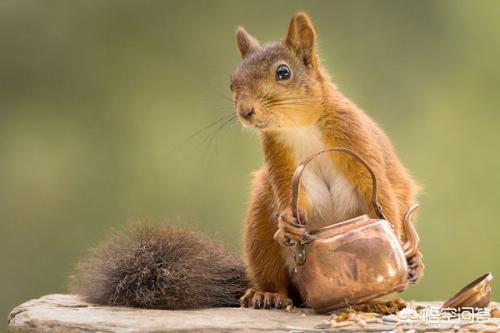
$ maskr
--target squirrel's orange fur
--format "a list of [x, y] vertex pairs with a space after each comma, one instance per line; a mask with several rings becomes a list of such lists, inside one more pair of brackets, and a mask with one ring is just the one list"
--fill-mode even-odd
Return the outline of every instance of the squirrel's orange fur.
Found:
[[[289, 210], [291, 177], [300, 159], [322, 148], [337, 146], [350, 148], [362, 156], [372, 168], [378, 181], [378, 199], [387, 218], [393, 225], [398, 237], [403, 238], [402, 222], [404, 214], [415, 201], [417, 186], [396, 155], [390, 141], [380, 127], [353, 103], [346, 98], [330, 80], [328, 74], [321, 68], [316, 48], [316, 35], [310, 20], [306, 14], [298, 13], [291, 20], [287, 36], [281, 41], [263, 47], [241, 27], [237, 32], [237, 44], [243, 61], [233, 74], [231, 85], [235, 107], [242, 123], [258, 129], [266, 163], [256, 173], [244, 229], [244, 255], [247, 266], [247, 273], [253, 287], [242, 298], [242, 305], [257, 307], [280, 307], [283, 299], [290, 297], [298, 299], [294, 294], [297, 289], [290, 250], [280, 244], [285, 237], [296, 241], [302, 238], [304, 229], [293, 225]], [[372, 186], [368, 173], [361, 164], [348, 155], [332, 154], [311, 168], [309, 186], [300, 192], [300, 202], [309, 223], [315, 222], [315, 227], [321, 226], [323, 216], [331, 224], [333, 218], [338, 221], [354, 217], [363, 213], [375, 213], [369, 205]], [[288, 79], [278, 80], [276, 72], [279, 65], [286, 65], [292, 73]], [[418, 276], [422, 274], [422, 265], [419, 261]]]

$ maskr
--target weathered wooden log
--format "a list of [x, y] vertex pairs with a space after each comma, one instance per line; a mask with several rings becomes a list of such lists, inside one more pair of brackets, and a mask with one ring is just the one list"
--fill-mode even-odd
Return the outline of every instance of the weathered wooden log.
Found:
[[[478, 330], [488, 329], [492, 331], [500, 325], [500, 319], [490, 319], [489, 323], [478, 324], [456, 323], [420, 323], [404, 324], [393, 320], [389, 317], [380, 322], [363, 325], [354, 324], [333, 328], [328, 327], [325, 323], [330, 316], [314, 314], [310, 309], [300, 309], [296, 312], [289, 312], [281, 310], [260, 310], [236, 308], [217, 308], [194, 310], [147, 310], [134, 308], [97, 306], [85, 302], [73, 295], [54, 294], [31, 300], [15, 308], [9, 315], [8, 322], [10, 332], [144, 332], [244, 332], [266, 331], [271, 332], [326, 332], [330, 331], [355, 332], [371, 332], [394, 331], [398, 325], [398, 331], [454, 331], [466, 331], [471, 327]], [[440, 302], [421, 302], [416, 305], [439, 307]]]

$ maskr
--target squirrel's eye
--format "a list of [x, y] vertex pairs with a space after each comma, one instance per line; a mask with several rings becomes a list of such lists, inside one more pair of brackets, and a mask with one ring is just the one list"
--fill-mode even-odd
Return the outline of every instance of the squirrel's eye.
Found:
[[291, 75], [291, 71], [289, 67], [286, 65], [282, 64], [278, 66], [276, 70], [276, 79], [277, 81], [282, 80], [286, 80], [290, 79]]

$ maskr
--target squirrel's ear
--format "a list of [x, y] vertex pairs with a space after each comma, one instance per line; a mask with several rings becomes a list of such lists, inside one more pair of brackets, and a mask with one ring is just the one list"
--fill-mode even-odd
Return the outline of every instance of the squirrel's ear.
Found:
[[309, 65], [316, 66], [317, 62], [316, 47], [316, 34], [310, 19], [305, 13], [299, 12], [292, 17], [289, 27], [287, 35], [285, 39], [285, 44], [297, 53], [298, 56], [302, 58], [305, 65]]
[[260, 47], [260, 45], [258, 41], [252, 36], [242, 27], [238, 27], [237, 30], [236, 34], [237, 46], [240, 54], [242, 58], [243, 58]]

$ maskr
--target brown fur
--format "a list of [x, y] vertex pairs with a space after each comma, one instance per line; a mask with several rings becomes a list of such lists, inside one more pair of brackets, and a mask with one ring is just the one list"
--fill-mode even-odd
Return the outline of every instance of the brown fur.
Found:
[[181, 229], [166, 225], [139, 223], [131, 226], [124, 231], [115, 233], [112, 237], [91, 251], [90, 256], [77, 265], [77, 270], [72, 280], [72, 291], [82, 296], [89, 302], [106, 305], [116, 305], [162, 309], [180, 309], [229, 306], [235, 306], [239, 304], [238, 300], [248, 286], [242, 263], [236, 258], [232, 256], [218, 243], [193, 231]]
[[[276, 242], [272, 242], [272, 235], [287, 232], [277, 222], [280, 215], [287, 214], [290, 202], [290, 181], [296, 165], [289, 146], [283, 144], [279, 139], [280, 131], [314, 126], [320, 130], [322, 143], [327, 147], [340, 146], [349, 148], [360, 154], [374, 170], [379, 184], [378, 198], [385, 214], [400, 238], [404, 239], [402, 225], [404, 214], [416, 199], [417, 185], [395, 154], [392, 144], [380, 127], [353, 103], [346, 98], [330, 80], [325, 70], [321, 68], [316, 49], [316, 34], [309, 18], [303, 13], [298, 13], [291, 20], [287, 35], [282, 41], [260, 47], [257, 41], [247, 33], [238, 32], [237, 44], [242, 56], [242, 62], [233, 74], [231, 84], [236, 111], [241, 115], [241, 110], [252, 108], [255, 112], [251, 118], [240, 117], [242, 124], [258, 128], [266, 164], [256, 174], [244, 231], [244, 252], [247, 265], [247, 273], [256, 292], [243, 298], [243, 305], [260, 307], [254, 300], [262, 293], [268, 292], [289, 296], [293, 287], [293, 267], [287, 266], [284, 258], [290, 254]], [[347, 177], [368, 204], [372, 187], [369, 175], [363, 167], [349, 156], [331, 154], [334, 165]], [[292, 71], [292, 79], [284, 81], [276, 81], [275, 70], [279, 64], [286, 64]], [[305, 193], [301, 192], [301, 204], [308, 216], [311, 212], [311, 202]], [[373, 214], [371, 207], [369, 213]]]

